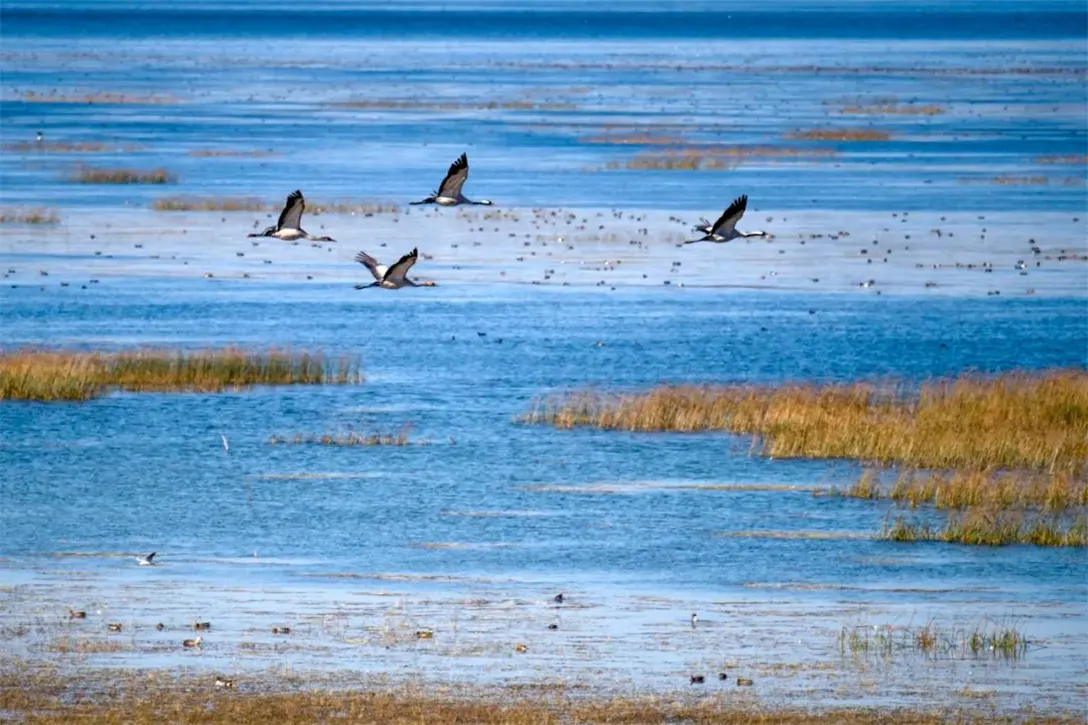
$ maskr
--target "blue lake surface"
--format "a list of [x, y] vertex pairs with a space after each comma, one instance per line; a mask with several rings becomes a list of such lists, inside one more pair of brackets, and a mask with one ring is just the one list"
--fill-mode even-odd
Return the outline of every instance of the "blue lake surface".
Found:
[[[1003, 690], [997, 704], [1076, 707], [1088, 634], [1084, 550], [899, 545], [871, 538], [895, 512], [872, 502], [814, 496], [812, 491], [852, 484], [863, 470], [857, 462], [773, 460], [759, 455], [747, 437], [562, 431], [517, 422], [541, 395], [580, 388], [639, 389], [665, 382], [736, 383], [894, 379], [910, 383], [962, 373], [1088, 365], [1085, 150], [1088, 139], [1088, 13], [1080, 2], [780, 3], [630, 2], [599, 8], [559, 1], [441, 3], [124, 3], [3, 3], [0, 187], [4, 207], [57, 209], [59, 225], [0, 225], [0, 348], [284, 347], [359, 356], [367, 380], [359, 385], [257, 389], [219, 394], [117, 394], [82, 404], [0, 403], [0, 575], [7, 622], [91, 601], [134, 622], [167, 615], [143, 596], [153, 581], [189, 610], [227, 621], [216, 665], [234, 656], [225, 641], [246, 639], [247, 605], [225, 593], [240, 588], [279, 600], [278, 611], [317, 618], [379, 581], [409, 599], [450, 597], [455, 604], [473, 592], [545, 602], [558, 590], [586, 603], [583, 622], [630, 646], [585, 657], [584, 667], [613, 667], [638, 688], [731, 646], [744, 630], [763, 634], [742, 660], [758, 667], [796, 656], [782, 643], [805, 638], [816, 661], [837, 651], [828, 632], [864, 617], [893, 623], [1011, 618], [1044, 645], [1020, 670], [987, 660], [972, 677], [934, 662], [923, 666], [922, 683], [948, 689], [972, 678]], [[465, 194], [497, 200], [495, 211], [307, 216], [309, 226], [336, 229], [333, 251], [244, 238], [267, 212], [149, 212], [161, 197], [279, 199], [300, 186], [309, 199], [405, 203], [426, 195], [465, 149], [473, 169]], [[674, 233], [744, 192], [753, 200], [744, 224], [811, 240], [808, 246], [674, 247]], [[342, 275], [366, 273], [350, 257], [377, 244], [435, 254], [413, 271], [442, 277], [436, 289], [353, 291]], [[577, 235], [623, 224], [622, 239], [588, 239], [564, 262], [629, 273], [608, 286], [533, 284], [506, 271], [539, 250], [534, 274]], [[406, 425], [420, 445], [392, 448], [269, 445], [270, 436], [394, 432]], [[638, 637], [699, 607], [717, 638], [659, 652]], [[170, 185], [75, 184], [70, 175], [80, 166], [168, 170], [178, 178]], [[922, 286], [944, 261], [1002, 259], [997, 273], [935, 295]], [[649, 170], [643, 162], [690, 153], [731, 161], [697, 170]], [[918, 669], [905, 666], [884, 673], [903, 702], [917, 702]], [[813, 608], [829, 630], [754, 611], [770, 605]], [[879, 130], [883, 141], [803, 140], [799, 132]], [[912, 258], [863, 266], [854, 247], [875, 242]], [[857, 279], [830, 290], [798, 285], [857, 263]], [[892, 295], [862, 295], [853, 289], [879, 266]], [[91, 662], [177, 665], [180, 659], [128, 653]], [[531, 210], [560, 208], [573, 216], [545, 230]], [[685, 254], [672, 279], [698, 282], [690, 290], [661, 284], [664, 266]], [[120, 555], [155, 550], [163, 564], [149, 571]], [[1017, 256], [1041, 261], [1026, 280], [1011, 266]], [[649, 253], [629, 259], [637, 223]], [[752, 254], [765, 278], [739, 280]], [[0, 654], [24, 654], [24, 643], [2, 640]], [[106, 144], [95, 153], [49, 144]], [[414, 651], [408, 665], [434, 669]]]

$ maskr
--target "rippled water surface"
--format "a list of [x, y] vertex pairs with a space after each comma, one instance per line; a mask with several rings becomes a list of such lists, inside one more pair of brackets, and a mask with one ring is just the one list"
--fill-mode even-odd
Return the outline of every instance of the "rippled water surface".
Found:
[[[76, 2], [3, 4], [0, 182], [4, 209], [52, 209], [54, 225], [0, 224], [2, 347], [287, 346], [360, 356], [367, 380], [359, 385], [258, 389], [220, 394], [118, 394], [83, 404], [0, 403], [0, 656], [66, 659], [48, 645], [58, 631], [102, 637], [103, 620], [127, 622], [116, 651], [90, 656], [91, 665], [344, 668], [514, 682], [594, 671], [619, 688], [686, 688], [689, 672], [725, 667], [757, 674], [762, 696], [818, 703], [958, 701], [979, 688], [1000, 707], [1083, 705], [1088, 637], [1084, 551], [886, 543], [873, 538], [891, 512], [872, 502], [813, 495], [857, 480], [857, 463], [761, 458], [746, 437], [563, 431], [516, 422], [539, 395], [582, 387], [641, 388], [659, 383], [898, 379], [1088, 364], [1085, 9], [1071, 2], [781, 4], [767, 9], [707, 2], [631, 3], [598, 10], [543, 0], [512, 10], [497, 2], [285, 5]], [[905, 648], [879, 663], [839, 649], [838, 633], [860, 626], [903, 636], [930, 620], [956, 638], [973, 627], [1017, 626], [1033, 643], [1017, 663], [952, 650], [930, 658]], [[274, 211], [155, 211], [164, 198], [279, 200], [297, 187], [315, 202], [355, 204], [356, 213], [307, 214], [306, 226], [339, 242], [311, 245], [245, 238]], [[438, 287], [395, 291], [352, 289], [367, 273], [351, 259], [362, 248], [388, 262], [414, 246], [425, 256], [412, 271]], [[739, 193], [751, 197], [741, 228], [768, 230], [773, 238], [677, 248], [700, 216], [713, 218]], [[497, 206], [430, 210], [405, 205], [429, 193], [462, 150], [473, 165], [464, 193]], [[269, 445], [270, 436], [397, 431], [408, 425], [415, 445], [394, 448]], [[172, 183], [112, 185], [76, 183], [80, 167], [168, 170]], [[216, 620], [199, 656], [173, 647], [193, 619]], [[806, 133], [874, 131], [874, 140], [815, 140]], [[155, 550], [161, 565], [141, 568], [127, 555]], [[67, 623], [66, 606], [90, 610], [88, 622]], [[11, 634], [24, 621], [44, 623], [38, 635]], [[268, 633], [283, 623], [295, 628], [289, 641]], [[436, 639], [416, 642], [415, 628], [434, 627]], [[513, 642], [530, 642], [526, 657], [511, 657]]]

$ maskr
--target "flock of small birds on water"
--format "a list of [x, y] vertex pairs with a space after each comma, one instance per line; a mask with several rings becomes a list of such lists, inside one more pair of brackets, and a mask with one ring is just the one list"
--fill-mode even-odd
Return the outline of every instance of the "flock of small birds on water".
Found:
[[[195, 637], [183, 639], [181, 643], [183, 649], [201, 650], [203, 643], [203, 633]], [[215, 675], [215, 687], [223, 689], [235, 689], [237, 680]], [[86, 620], [88, 616], [87, 611], [68, 607], [68, 620]], [[134, 557], [140, 566], [158, 566], [153, 560], [157, 554], [153, 553]], [[212, 630], [212, 624], [209, 620], [192, 622], [191, 629], [198, 632], [206, 632]], [[430, 629], [420, 629], [415, 631], [415, 638], [419, 640], [430, 640], [434, 638], [434, 631]], [[106, 627], [109, 633], [121, 633], [125, 627], [121, 622], [107, 622]], [[276, 626], [271, 629], [273, 635], [291, 635], [292, 628], [288, 626]], [[706, 683], [706, 675], [693, 673], [690, 677], [690, 685], [701, 685]], [[569, 601], [569, 597], [561, 592], [552, 597], [552, 602], [557, 605], [563, 605]], [[735, 678], [735, 685], [740, 686], [752, 686], [755, 682], [750, 678]], [[528, 644], [518, 643], [513, 647], [516, 653], [523, 654], [529, 651]], [[692, 612], [690, 620], [691, 628], [695, 630], [698, 626], [698, 613]], [[726, 681], [730, 678], [727, 672], [722, 671], [717, 674], [718, 681]], [[165, 631], [168, 627], [160, 621], [154, 626], [157, 631]], [[547, 630], [556, 632], [560, 626], [553, 622], [547, 625]]]

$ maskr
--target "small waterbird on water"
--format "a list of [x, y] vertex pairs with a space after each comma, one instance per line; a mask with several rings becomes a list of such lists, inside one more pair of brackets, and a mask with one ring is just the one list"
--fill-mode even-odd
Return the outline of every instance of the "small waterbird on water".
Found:
[[69, 619], [84, 619], [88, 616], [85, 611], [79, 611], [69, 608]]
[[565, 597], [563, 593], [559, 593], [553, 597], [553, 601], [557, 603], [563, 603], [565, 599]]
[[705, 684], [705, 675], [691, 675], [690, 680], [691, 684]]
[[268, 227], [259, 233], [252, 233], [246, 236], [251, 237], [271, 236], [282, 240], [291, 241], [304, 238], [313, 241], [333, 242], [337, 241], [327, 236], [313, 236], [301, 228], [301, 218], [305, 208], [305, 203], [301, 190], [294, 190], [287, 198], [276, 225]]
[[691, 617], [691, 627], [694, 629], [697, 625], [698, 617], [697, 613], [692, 612]]
[[145, 556], [135, 556], [139, 566], [154, 566], [155, 564], [153, 560], [156, 555], [156, 552], [153, 552]]
[[183, 641], [183, 647], [188, 648], [200, 648], [202, 645], [202, 636], [199, 636], [194, 639], [187, 639]]
[[686, 241], [683, 244], [688, 244], [706, 241], [717, 243], [724, 243], [737, 238], [760, 237], [765, 237], [768, 233], [761, 231], [745, 233], [737, 231], [735, 227], [745, 212], [748, 198], [745, 194], [733, 201], [717, 221], [713, 225], [702, 219], [702, 224], [695, 227], [697, 231], [703, 232], [705, 236], [699, 239]]
[[124, 626], [120, 623], [107, 623], [107, 630], [110, 632], [121, 632]]
[[363, 289], [371, 287], [380, 287], [388, 289], [398, 289], [402, 287], [425, 286], [429, 287], [437, 285], [431, 281], [413, 281], [406, 276], [411, 267], [416, 263], [418, 256], [418, 250], [414, 247], [412, 251], [402, 256], [399, 260], [389, 267], [379, 264], [377, 260], [364, 252], [360, 251], [355, 257], [355, 261], [366, 266], [376, 280], [372, 284], [357, 284], [354, 289]]
[[40, 144], [44, 141], [44, 136], [43, 132], [39, 130], [37, 133], [36, 138], [36, 142]]
[[215, 687], [225, 689], [235, 689], [237, 683], [232, 679], [227, 678], [220, 676], [216, 676], [215, 681]]
[[210, 630], [212, 626], [210, 622], [196, 622], [192, 625], [194, 630]]
[[410, 202], [411, 205], [428, 204], [433, 203], [444, 206], [454, 206], [460, 204], [483, 205], [492, 205], [493, 201], [487, 200], [473, 201], [463, 196], [461, 190], [468, 177], [469, 169], [467, 153], [463, 153], [459, 158], [452, 163], [445, 178], [444, 178], [437, 191], [430, 196], [420, 201]]

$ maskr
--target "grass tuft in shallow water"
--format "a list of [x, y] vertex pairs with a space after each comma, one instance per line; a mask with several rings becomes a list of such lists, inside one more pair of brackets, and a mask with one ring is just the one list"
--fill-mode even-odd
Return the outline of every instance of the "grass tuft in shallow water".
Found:
[[55, 211], [49, 209], [37, 208], [32, 209], [0, 210], [0, 224], [48, 225], [56, 224], [60, 222], [60, 218]]
[[787, 134], [786, 138], [796, 140], [819, 141], [864, 142], [887, 141], [891, 139], [891, 134], [885, 131], [870, 129], [828, 129], [822, 130], [797, 131]]
[[1051, 474], [1028, 471], [956, 471], [944, 473], [902, 472], [892, 486], [881, 486], [876, 471], [866, 471], [850, 489], [830, 491], [836, 495], [865, 499], [886, 499], [915, 508], [929, 504], [939, 509], [960, 509], [977, 506], [991, 506], [1003, 509], [1038, 509], [1055, 512], [1088, 506], [1088, 479], [1063, 472]]
[[1014, 627], [987, 622], [969, 627], [941, 627], [932, 620], [920, 626], [860, 625], [842, 628], [838, 634], [838, 644], [841, 655], [890, 657], [920, 655], [931, 659], [942, 658], [969, 659], [989, 657], [1011, 660], [1022, 658], [1028, 651], [1028, 638]]
[[114, 353], [90, 353], [70, 351], [48, 351], [31, 349], [0, 353], [0, 400], [71, 401], [85, 400], [101, 396], [112, 390], [217, 392], [257, 385], [322, 384], [346, 384], [360, 381], [362, 377], [358, 362], [348, 357], [329, 359], [320, 353], [271, 350], [258, 352], [227, 348], [201, 351], [144, 350]]
[[892, 524], [885, 522], [880, 538], [897, 542], [914, 542], [933, 541], [980, 546], [1002, 546], [1016, 544], [1056, 547], [1088, 547], [1088, 515], [1081, 513], [1074, 518], [1057, 516], [1042, 516], [1016, 511], [1006, 511], [985, 507], [976, 507], [951, 513], [941, 527], [922, 521], [911, 521], [899, 515]]
[[292, 436], [280, 435], [273, 435], [267, 440], [270, 445], [319, 445], [343, 447], [399, 446], [407, 446], [419, 443], [412, 441], [410, 437], [411, 425], [406, 425], [398, 433], [376, 433], [362, 434], [352, 431], [341, 433], [327, 433], [319, 435], [307, 434], [296, 434]]
[[723, 431], [759, 435], [762, 454], [784, 458], [842, 458], [934, 469], [955, 468], [974, 470], [1022, 468], [1079, 475], [1088, 467], [1088, 370], [1060, 369], [1036, 372], [1014, 372], [991, 377], [972, 375], [930, 381], [917, 388], [892, 384], [797, 384], [774, 387], [736, 386], [663, 386], [643, 392], [614, 394], [584, 391], [536, 401], [521, 420], [530, 423], [546, 423], [561, 428], [589, 427], [634, 431]]
[[76, 170], [72, 176], [73, 181], [84, 184], [164, 184], [173, 183], [177, 180], [175, 175], [163, 168], [148, 170], [119, 169], [82, 167]]

